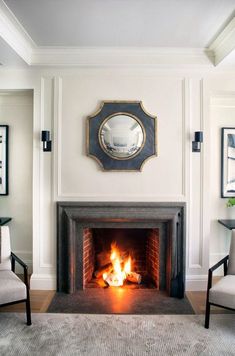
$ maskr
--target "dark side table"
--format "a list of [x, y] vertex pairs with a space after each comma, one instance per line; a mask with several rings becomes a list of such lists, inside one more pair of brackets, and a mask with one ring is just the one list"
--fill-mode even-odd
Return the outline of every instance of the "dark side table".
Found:
[[0, 217], [0, 226], [4, 225], [11, 221], [13, 219], [9, 217]]
[[219, 223], [224, 226], [230, 230], [231, 230], [235, 229], [235, 219], [229, 219], [225, 220], [218, 220]]

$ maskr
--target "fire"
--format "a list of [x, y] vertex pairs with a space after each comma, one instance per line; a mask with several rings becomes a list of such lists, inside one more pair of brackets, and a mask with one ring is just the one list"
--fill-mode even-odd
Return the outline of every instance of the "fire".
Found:
[[115, 243], [111, 245], [111, 249], [110, 260], [112, 264], [112, 272], [110, 273], [103, 273], [103, 278], [109, 285], [114, 286], [122, 286], [124, 281], [131, 272], [131, 257], [129, 256], [127, 260], [123, 261], [123, 259], [118, 248]]

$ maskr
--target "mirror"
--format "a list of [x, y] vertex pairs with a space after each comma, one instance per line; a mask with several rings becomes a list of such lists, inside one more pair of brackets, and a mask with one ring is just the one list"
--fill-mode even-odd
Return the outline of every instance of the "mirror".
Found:
[[221, 182], [222, 182], [221, 196], [224, 197], [235, 197], [235, 128], [222, 128], [222, 178]]
[[141, 122], [133, 115], [125, 113], [118, 113], [108, 117], [101, 126], [99, 132], [99, 139], [101, 146], [106, 153], [113, 158], [120, 160], [123, 160], [131, 158], [140, 152], [144, 145], [145, 141], [145, 133], [144, 128]]

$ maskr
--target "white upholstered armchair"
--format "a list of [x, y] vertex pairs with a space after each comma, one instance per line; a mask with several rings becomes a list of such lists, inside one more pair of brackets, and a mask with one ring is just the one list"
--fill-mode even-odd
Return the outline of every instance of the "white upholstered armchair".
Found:
[[[11, 252], [9, 226], [1, 226], [0, 229], [0, 307], [23, 302], [26, 303], [26, 307], [27, 325], [31, 325], [31, 317], [30, 302], [28, 280], [28, 276], [27, 265], [13, 253]], [[24, 274], [24, 283], [15, 273], [15, 262], [19, 263], [19, 265], [23, 268]]]
[[[207, 298], [206, 307], [205, 324], [205, 328], [209, 328], [210, 314], [210, 309], [211, 305], [222, 307], [231, 310], [235, 310], [235, 230], [232, 230], [232, 235], [229, 255], [225, 257], [220, 261], [208, 270], [208, 275]], [[224, 269], [224, 276], [216, 284], [212, 286], [212, 279], [213, 273], [219, 266], [223, 265]]]

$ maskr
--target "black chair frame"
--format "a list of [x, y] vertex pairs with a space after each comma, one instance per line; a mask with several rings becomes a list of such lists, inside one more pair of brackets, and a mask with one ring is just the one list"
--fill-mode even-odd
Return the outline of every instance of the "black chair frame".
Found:
[[228, 275], [227, 274], [228, 265], [229, 255], [228, 255], [222, 259], [208, 270], [208, 275], [207, 294], [206, 304], [205, 323], [205, 328], [209, 329], [210, 317], [210, 309], [211, 305], [212, 305], [223, 308], [225, 309], [234, 311], [235, 309], [229, 308], [222, 305], [219, 305], [214, 303], [210, 303], [209, 300], [209, 293], [212, 286], [212, 284], [213, 272], [221, 266], [223, 265], [224, 271], [224, 276]]
[[24, 282], [26, 286], [26, 299], [19, 300], [7, 303], [1, 304], [0, 307], [2, 307], [16, 304], [21, 303], [26, 303], [26, 311], [27, 325], [31, 325], [31, 312], [30, 301], [29, 286], [28, 267], [20, 258], [13, 253], [11, 253], [11, 269], [15, 274], [15, 262], [19, 263], [20, 266], [23, 267], [24, 273]]

